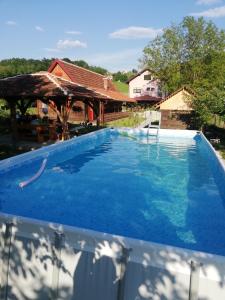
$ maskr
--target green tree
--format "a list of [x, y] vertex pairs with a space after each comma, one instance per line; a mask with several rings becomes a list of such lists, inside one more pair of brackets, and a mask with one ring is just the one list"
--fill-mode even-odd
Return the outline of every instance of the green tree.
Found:
[[113, 80], [115, 81], [126, 82], [128, 79], [128, 77], [127, 73], [122, 73], [121, 71], [117, 71], [119, 72], [113, 74]]
[[202, 124], [206, 123], [211, 114], [218, 114], [224, 117], [224, 97], [225, 75], [225, 32], [216, 27], [211, 21], [207, 21], [203, 18], [185, 17], [181, 23], [165, 29], [162, 34], [152, 41], [145, 47], [143, 57], [141, 61], [142, 66], [149, 67], [157, 77], [161, 80], [162, 90], [167, 93], [173, 92], [177, 89], [184, 85], [188, 86], [195, 91], [196, 95], [193, 105]]
[[[47, 71], [51, 63], [54, 59], [55, 58], [49, 59], [44, 58], [40, 60], [35, 59], [13, 58], [10, 59], [0, 60], [0, 78], [3, 78], [13, 76], [20, 74], [25, 74], [37, 72], [42, 71]], [[105, 75], [109, 73], [106, 69], [96, 66], [92, 66], [88, 65], [88, 63], [82, 60], [72, 61], [68, 58], [64, 58], [63, 60], [81, 67], [91, 70], [100, 74]]]

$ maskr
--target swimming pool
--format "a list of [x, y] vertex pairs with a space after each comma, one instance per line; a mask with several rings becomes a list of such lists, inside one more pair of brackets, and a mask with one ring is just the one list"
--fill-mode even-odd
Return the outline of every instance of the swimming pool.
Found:
[[[180, 131], [160, 130], [160, 137], [146, 135], [146, 130], [139, 131], [106, 129], [59, 144], [48, 147], [1, 162], [0, 167], [1, 180], [0, 187], [0, 212], [5, 213], [99, 231], [132, 238], [217, 254], [225, 255], [225, 210], [224, 206], [225, 196], [225, 180], [224, 171], [213, 151], [202, 135], [194, 131]], [[37, 172], [46, 157], [48, 162], [43, 173], [37, 180], [23, 188], [19, 188], [19, 183], [31, 177]]]

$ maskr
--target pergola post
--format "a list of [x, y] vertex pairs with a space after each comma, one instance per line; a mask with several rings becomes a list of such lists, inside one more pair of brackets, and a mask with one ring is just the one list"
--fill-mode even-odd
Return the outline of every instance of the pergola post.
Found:
[[84, 102], [84, 116], [85, 122], [88, 122], [89, 121], [88, 110], [88, 105], [84, 100], [83, 104]]
[[102, 124], [103, 126], [105, 119], [104, 121], [105, 117], [104, 119], [104, 114], [105, 106], [104, 101], [100, 101], [100, 124]]
[[18, 139], [17, 121], [16, 118], [16, 101], [12, 100], [6, 102], [10, 103], [9, 104], [10, 110], [10, 118], [11, 124], [12, 136], [11, 134], [12, 139], [12, 143], [13, 147], [15, 147]]
[[96, 116], [96, 118], [97, 126], [101, 125], [100, 124], [99, 114], [100, 115], [99, 103], [96, 103], [96, 100], [95, 102], [93, 98], [93, 101], [89, 100], [86, 100], [87, 104], [92, 108]]

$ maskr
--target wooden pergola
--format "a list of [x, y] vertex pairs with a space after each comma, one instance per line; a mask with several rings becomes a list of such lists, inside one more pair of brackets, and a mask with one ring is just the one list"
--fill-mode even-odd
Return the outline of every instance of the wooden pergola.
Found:
[[0, 80], [0, 97], [6, 100], [9, 104], [11, 116], [12, 137], [14, 144], [18, 137], [17, 132], [16, 107], [20, 107], [20, 110], [25, 111], [34, 101], [39, 100], [46, 104], [57, 114], [62, 126], [62, 138], [66, 140], [68, 131], [68, 121], [70, 112], [73, 106], [76, 101], [81, 101], [92, 108], [97, 117], [97, 125], [104, 123], [104, 106], [107, 101], [112, 101], [133, 102], [133, 100], [118, 92], [103, 90], [97, 90], [85, 87], [53, 75], [47, 72], [39, 72], [39, 73], [20, 75], [3, 79]]

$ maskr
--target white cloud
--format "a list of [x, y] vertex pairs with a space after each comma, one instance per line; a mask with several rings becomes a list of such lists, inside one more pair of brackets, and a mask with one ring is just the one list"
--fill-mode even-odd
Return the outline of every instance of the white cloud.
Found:
[[65, 32], [66, 34], [75, 35], [80, 35], [81, 33], [82, 32], [78, 31], [69, 30]]
[[87, 44], [78, 40], [59, 40], [57, 44], [57, 48], [59, 49], [63, 49], [78, 48], [87, 48]]
[[9, 26], [15, 26], [18, 24], [14, 21], [10, 20], [8, 22], [7, 20], [5, 24]]
[[203, 11], [202, 12], [194, 13], [190, 14], [193, 16], [202, 17], [200, 16], [204, 17], [215, 18], [224, 17], [225, 15], [225, 6], [220, 6], [222, 7], [218, 7]]
[[43, 28], [39, 26], [35, 26], [35, 29], [40, 32], [44, 32], [44, 29]]
[[223, 2], [220, 0], [197, 0], [196, 4], [197, 3], [199, 5], [211, 5]]
[[162, 29], [157, 29], [145, 27], [140, 27], [130, 26], [132, 27], [123, 28], [109, 34], [110, 38], [123, 39], [135, 39], [150, 38], [150, 39], [154, 38], [158, 35], [162, 33]]
[[45, 51], [50, 52], [60, 52], [60, 50], [55, 48], [44, 48]]

